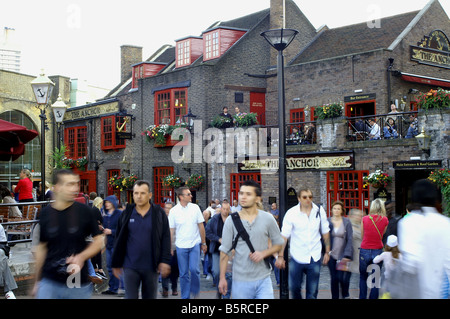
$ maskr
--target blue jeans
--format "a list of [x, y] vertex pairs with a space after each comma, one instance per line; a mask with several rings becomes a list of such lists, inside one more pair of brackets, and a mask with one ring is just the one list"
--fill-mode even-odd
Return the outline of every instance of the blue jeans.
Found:
[[[359, 260], [360, 282], [359, 286], [360, 290], [359, 299], [367, 299], [367, 291], [368, 287], [367, 282], [368, 276], [369, 278], [368, 267], [373, 264], [373, 260], [376, 256], [380, 255], [383, 251], [382, 249], [362, 249], [361, 247], [360, 252]], [[369, 299], [378, 299], [379, 295], [379, 287], [375, 286], [371, 288]], [[381, 274], [382, 261], [378, 264], [375, 264], [376, 267], [379, 267], [380, 271], [378, 273], [380, 276]]]
[[232, 280], [232, 299], [274, 299], [274, 296], [272, 282], [270, 276], [263, 279], [255, 281], [238, 281]]
[[330, 271], [331, 289], [332, 299], [339, 299], [340, 294], [339, 293], [339, 286], [341, 289], [343, 299], [349, 297], [349, 288], [351, 275], [351, 271], [341, 271], [336, 269], [337, 260], [330, 256], [329, 260], [328, 265]]
[[113, 273], [111, 264], [112, 260], [113, 248], [106, 248], [106, 256], [107, 268], [109, 276], [109, 290], [113, 292], [118, 292], [119, 286], [119, 279], [116, 278]]
[[200, 291], [200, 271], [199, 267], [200, 259], [200, 245], [196, 245], [191, 248], [176, 248], [177, 257], [180, 276], [181, 299], [189, 299], [191, 294], [194, 296], [198, 295]]
[[306, 299], [317, 299], [320, 274], [321, 260], [320, 258], [316, 263], [313, 259], [312, 256], [309, 264], [303, 264], [296, 262], [292, 257], [289, 266], [289, 284], [294, 299], [302, 299], [301, 291], [303, 279], [303, 275], [306, 274]]
[[57, 282], [43, 277], [39, 284], [39, 285], [36, 297], [38, 299], [90, 299], [92, 295], [93, 287], [91, 283], [84, 284], [79, 288], [70, 288], [64, 283]]

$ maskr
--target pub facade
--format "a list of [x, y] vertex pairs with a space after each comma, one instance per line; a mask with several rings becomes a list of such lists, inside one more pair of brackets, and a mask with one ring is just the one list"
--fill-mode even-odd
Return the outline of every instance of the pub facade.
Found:
[[[144, 62], [141, 56], [130, 58], [139, 48], [122, 47], [122, 81], [103, 99], [91, 104], [69, 109], [65, 118], [64, 140], [71, 150], [73, 159], [87, 157], [87, 163], [80, 172], [85, 193], [95, 190], [101, 197], [115, 193], [123, 202], [132, 202], [130, 187], [111, 187], [110, 178], [135, 176], [152, 182], [153, 202], [159, 204], [175, 199], [175, 186], [165, 185], [163, 181], [170, 174], [184, 181], [199, 174], [205, 179], [202, 187], [193, 187], [194, 200], [204, 209], [212, 199], [237, 199], [240, 182], [251, 178], [262, 184], [264, 209], [268, 210], [272, 202], [278, 202], [277, 143], [277, 96], [276, 53], [259, 34], [264, 31], [281, 27], [282, 0], [271, 0], [269, 9], [233, 20], [211, 24], [198, 36], [186, 36], [175, 41], [175, 45], [164, 46]], [[285, 53], [286, 111], [287, 185], [291, 206], [296, 204], [296, 191], [302, 186], [309, 186], [315, 195], [314, 201], [328, 207], [335, 200], [343, 200], [347, 210], [354, 208], [367, 211], [374, 197], [385, 197], [396, 201], [399, 214], [404, 211], [412, 181], [426, 177], [433, 168], [448, 167], [449, 141], [449, 110], [437, 112], [417, 109], [416, 96], [439, 87], [450, 90], [450, 74], [448, 36], [450, 32], [449, 18], [437, 0], [430, 1], [422, 10], [381, 19], [379, 24], [365, 23], [333, 29], [323, 28], [316, 30], [293, 1], [286, 0], [285, 28], [298, 29], [300, 33]], [[213, 129], [210, 124], [225, 106], [233, 116], [236, 105], [243, 113], [257, 113], [258, 126], [243, 128]], [[364, 185], [364, 176], [381, 169], [392, 177], [393, 181], [383, 191]], [[415, 119], [431, 138], [429, 150], [422, 150], [416, 138], [406, 138], [410, 126]], [[327, 104], [339, 104], [343, 109], [340, 117], [320, 120], [316, 109]], [[162, 142], [151, 136], [155, 129], [160, 127], [185, 129], [182, 134], [166, 134]], [[387, 138], [383, 131], [390, 116], [395, 123], [398, 134], [397, 138]], [[379, 138], [371, 139], [367, 130], [369, 119], [373, 119], [381, 131]], [[310, 140], [306, 144], [306, 127], [313, 128]], [[300, 130], [302, 137], [291, 139], [295, 127]], [[399, 113], [388, 116], [393, 103]], [[363, 121], [364, 129], [357, 128], [358, 119]]]

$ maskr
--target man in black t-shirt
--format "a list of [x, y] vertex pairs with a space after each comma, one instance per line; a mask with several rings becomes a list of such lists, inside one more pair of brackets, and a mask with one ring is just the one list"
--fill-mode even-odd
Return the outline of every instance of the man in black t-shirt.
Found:
[[[104, 236], [100, 231], [91, 208], [86, 205], [76, 202], [75, 197], [79, 194], [80, 180], [78, 175], [69, 170], [59, 170], [54, 173], [53, 181], [54, 187], [54, 202], [43, 209], [40, 215], [40, 242], [36, 250], [36, 283], [33, 293], [39, 299], [89, 299], [92, 294], [92, 285], [89, 280], [87, 267], [85, 264], [88, 259], [99, 253], [104, 244]], [[91, 234], [93, 238], [92, 243], [88, 243], [86, 239]]]

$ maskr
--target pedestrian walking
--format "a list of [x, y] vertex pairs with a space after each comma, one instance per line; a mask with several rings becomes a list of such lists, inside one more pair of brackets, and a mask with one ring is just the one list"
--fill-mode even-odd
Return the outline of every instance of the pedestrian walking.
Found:
[[276, 266], [282, 270], [285, 266], [285, 262], [283, 254], [286, 243], [289, 238], [291, 239], [290, 248], [291, 261], [289, 265], [290, 287], [294, 299], [302, 299], [301, 291], [304, 273], [306, 276], [306, 299], [317, 299], [322, 255], [322, 238], [325, 246], [325, 253], [323, 256], [323, 264], [327, 264], [329, 260], [330, 246], [329, 225], [324, 208], [313, 203], [313, 196], [312, 191], [308, 188], [301, 188], [298, 192], [298, 196], [299, 204], [288, 210], [283, 220], [283, 225], [281, 233], [284, 238], [285, 242], [276, 262]]
[[[242, 210], [238, 213], [234, 213], [231, 218], [227, 218], [224, 224], [220, 249], [220, 273], [219, 290], [222, 295], [226, 295], [228, 291], [228, 284], [226, 278], [226, 272], [229, 260], [233, 250], [235, 254], [233, 259], [232, 278], [232, 290], [231, 294], [234, 299], [274, 299], [272, 282], [270, 277], [271, 271], [270, 265], [268, 260], [273, 254], [281, 249], [283, 242], [278, 225], [273, 217], [270, 213], [258, 209], [258, 203], [261, 203], [262, 197], [262, 193], [260, 185], [252, 180], [248, 180], [242, 183], [239, 192], [239, 200]], [[273, 245], [269, 246], [269, 239]]]
[[222, 233], [224, 224], [229, 215], [231, 211], [230, 205], [228, 201], [223, 201], [220, 209], [220, 213], [213, 216], [211, 220], [206, 227], [206, 236], [210, 241], [209, 251], [212, 257], [212, 266], [213, 280], [214, 286], [217, 288], [219, 300], [220, 298], [220, 294], [218, 288], [219, 281], [220, 277], [220, 252], [219, 248], [222, 242]]
[[[447, 281], [450, 275], [450, 219], [437, 211], [439, 192], [435, 184], [426, 179], [416, 181], [412, 186], [411, 193], [411, 201], [416, 206], [408, 215], [399, 221], [398, 230], [399, 249], [402, 255], [402, 260], [408, 268], [417, 270], [417, 274], [419, 286], [418, 297], [425, 299], [438, 299], [446, 296], [443, 293], [445, 286], [448, 294], [448, 285]], [[407, 286], [401, 288], [407, 288]]]
[[[80, 177], [70, 170], [63, 170], [54, 171], [53, 179], [54, 191], [54, 201], [40, 212], [40, 238], [35, 253], [35, 286], [32, 293], [39, 299], [87, 299], [91, 297], [93, 289], [88, 277], [86, 262], [100, 251], [104, 243], [104, 236], [100, 231], [90, 207], [74, 201], [80, 189]], [[94, 239], [89, 244], [86, 240], [89, 235]]]
[[348, 217], [350, 221], [352, 226], [353, 242], [353, 259], [349, 266], [349, 270], [351, 273], [355, 273], [359, 275], [359, 252], [362, 240], [361, 231], [361, 222], [363, 215], [362, 210], [356, 209], [351, 209], [349, 212]]
[[349, 299], [350, 297], [349, 291], [351, 272], [349, 270], [349, 264], [353, 259], [353, 231], [351, 223], [349, 219], [344, 217], [345, 213], [345, 208], [343, 202], [339, 201], [336, 201], [331, 204], [332, 215], [328, 220], [330, 228], [330, 258], [328, 264], [330, 274], [331, 294], [333, 299], [339, 299], [340, 291], [343, 299]]
[[[104, 229], [103, 224], [103, 213], [102, 215], [103, 207], [103, 200], [102, 198], [97, 196], [93, 199], [91, 204], [92, 206], [95, 218], [96, 218], [99, 229], [103, 232]], [[94, 269], [95, 272], [97, 276], [104, 280], [107, 280], [107, 277], [103, 269], [102, 254], [105, 250], [105, 248], [103, 248], [98, 254], [91, 258], [91, 262], [92, 262]], [[90, 196], [95, 194], [96, 196], [96, 193], [91, 191]]]
[[168, 220], [165, 212], [161, 207], [150, 202], [152, 195], [149, 182], [141, 180], [135, 183], [133, 187], [133, 196], [134, 204], [128, 205], [124, 211], [120, 216], [117, 227], [111, 265], [113, 269], [114, 276], [119, 279], [123, 273], [125, 289], [125, 299], [138, 299], [139, 295], [139, 288], [142, 287], [142, 299], [157, 299], [158, 276], [160, 272], [163, 278], [167, 277], [170, 273], [170, 234]]
[[122, 211], [118, 209], [118, 201], [116, 195], [110, 195], [105, 198], [103, 204], [103, 232], [106, 236], [106, 260], [107, 268], [109, 276], [109, 289], [101, 293], [107, 295], [117, 295], [118, 293], [120, 283], [120, 279], [115, 277], [113, 273], [112, 261], [112, 257], [114, 249], [114, 243], [117, 229], [117, 225]]
[[370, 289], [369, 299], [378, 299], [379, 295], [381, 267], [382, 269], [382, 262], [379, 263], [378, 271], [375, 271], [375, 282], [371, 281], [368, 283], [369, 274], [373, 269], [373, 262], [374, 258], [382, 253], [384, 245], [382, 241], [383, 235], [387, 229], [388, 221], [386, 214], [384, 203], [381, 199], [377, 198], [371, 204], [369, 212], [369, 215], [362, 217], [361, 228], [362, 241], [360, 251], [359, 262], [360, 282], [359, 286], [360, 290], [359, 295], [359, 299], [367, 299], [368, 289], [369, 287]]
[[[200, 249], [204, 254], [207, 249], [205, 239], [204, 218], [199, 206], [191, 202], [192, 200], [192, 195], [188, 187], [183, 186], [177, 189], [176, 193], [179, 203], [172, 208], [169, 214], [169, 223], [172, 241], [175, 242], [180, 277], [181, 299], [188, 299], [192, 296], [197, 297], [200, 291]], [[173, 240], [176, 231], [176, 241]]]
[[[172, 294], [174, 296], [178, 296], [178, 283], [179, 271], [175, 243], [174, 245], [174, 241], [171, 245], [171, 259], [170, 263], [171, 271], [169, 276], [161, 279], [162, 287], [162, 297], [168, 297], [169, 283], [171, 284]], [[164, 210], [168, 218], [171, 210], [174, 206], [173, 202], [169, 201], [164, 204]], [[174, 234], [175, 238], [176, 236], [175, 232]]]

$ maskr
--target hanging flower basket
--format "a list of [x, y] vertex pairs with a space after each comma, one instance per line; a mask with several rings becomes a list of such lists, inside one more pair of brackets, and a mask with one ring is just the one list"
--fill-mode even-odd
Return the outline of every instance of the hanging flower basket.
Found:
[[376, 170], [375, 172], [370, 174], [367, 176], [363, 177], [364, 184], [363, 186], [364, 188], [368, 186], [369, 185], [375, 188], [387, 187], [392, 181], [392, 177], [380, 170]]
[[200, 189], [204, 182], [204, 178], [202, 175], [198, 174], [194, 174], [190, 175], [186, 182], [186, 186], [187, 186], [190, 188], [196, 189]]
[[444, 202], [446, 203], [446, 207], [444, 207], [444, 213], [446, 216], [450, 216], [450, 169], [446, 168], [442, 168], [440, 169], [436, 169], [431, 172], [428, 178], [428, 179], [436, 185], [441, 191]]
[[82, 157], [77, 159], [67, 158], [66, 156], [63, 160], [63, 162], [64, 166], [72, 168], [76, 168], [81, 170], [85, 170], [87, 163], [88, 165], [88, 161], [86, 157]]
[[133, 188], [134, 184], [138, 179], [137, 175], [133, 174], [126, 176], [119, 174], [120, 175], [115, 175], [108, 180], [108, 184], [112, 189], [123, 191], [123, 190]]
[[432, 89], [428, 92], [419, 95], [416, 99], [417, 104], [419, 109], [439, 109], [450, 108], [450, 91], [445, 90], [439, 87], [436, 91]]
[[[169, 125], [165, 124], [157, 125], [151, 125], [141, 134], [146, 137], [149, 142], [153, 140], [156, 145], [162, 146], [166, 146], [167, 142], [171, 137], [175, 129], [180, 128], [187, 128], [187, 123], [183, 123], [176, 125]], [[183, 141], [183, 135], [175, 137], [171, 138], [179, 141]]]
[[166, 187], [170, 187], [175, 188], [181, 187], [183, 184], [181, 177], [178, 176], [174, 174], [172, 174], [165, 176], [162, 180], [162, 185]]

